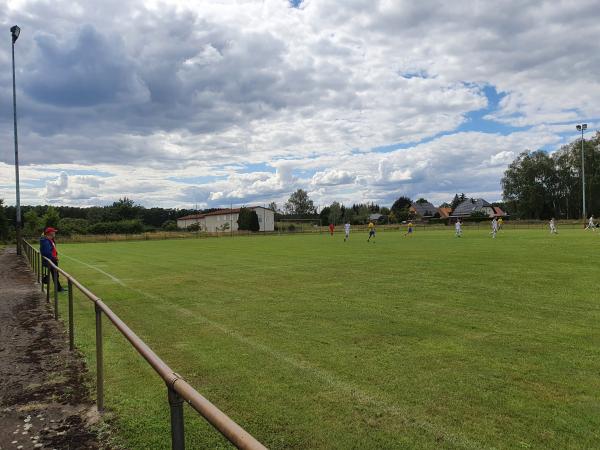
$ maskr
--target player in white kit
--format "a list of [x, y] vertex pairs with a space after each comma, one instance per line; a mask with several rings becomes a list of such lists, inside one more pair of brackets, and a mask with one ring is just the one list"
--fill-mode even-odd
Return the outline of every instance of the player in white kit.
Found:
[[494, 217], [491, 224], [492, 228], [492, 232], [491, 233], [493, 238], [495, 239], [498, 231], [498, 223], [496, 218]]
[[549, 223], [550, 231], [551, 234], [558, 234], [557, 228], [556, 227], [555, 220], [556, 219], [552, 218]]
[[592, 229], [590, 230], [595, 231], [596, 225], [595, 227], [594, 219], [593, 215], [591, 216], [590, 217], [586, 229]]
[[455, 225], [455, 236], [458, 237], [462, 237], [462, 224], [459, 218], [456, 222]]
[[344, 241], [345, 243], [348, 239], [349, 241], [350, 228], [350, 224], [348, 221], [344, 226], [345, 236]]

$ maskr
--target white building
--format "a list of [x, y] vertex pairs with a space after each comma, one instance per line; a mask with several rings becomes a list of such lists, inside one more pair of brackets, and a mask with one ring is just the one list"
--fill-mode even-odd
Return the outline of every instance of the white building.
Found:
[[[216, 211], [210, 213], [191, 215], [183, 217], [177, 219], [177, 224], [178, 228], [184, 229], [194, 224], [198, 224], [201, 230], [209, 232], [226, 231], [238, 231], [238, 226], [237, 222], [240, 208], [224, 209]], [[260, 232], [267, 231], [274, 231], [274, 212], [270, 209], [259, 206], [246, 207], [257, 214], [260, 228]]]

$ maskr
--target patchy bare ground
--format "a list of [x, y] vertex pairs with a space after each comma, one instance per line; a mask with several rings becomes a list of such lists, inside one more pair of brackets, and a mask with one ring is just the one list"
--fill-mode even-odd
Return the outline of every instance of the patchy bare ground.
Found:
[[85, 379], [87, 372], [80, 354], [68, 352], [68, 337], [62, 324], [54, 320], [51, 310], [24, 259], [17, 257], [15, 249], [0, 250], [0, 450], [45, 448], [52, 449], [99, 449], [108, 447], [99, 443], [96, 424], [98, 417], [86, 386]]

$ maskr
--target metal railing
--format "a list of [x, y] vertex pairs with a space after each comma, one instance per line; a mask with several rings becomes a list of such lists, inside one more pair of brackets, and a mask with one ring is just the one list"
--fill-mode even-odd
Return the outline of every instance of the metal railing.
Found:
[[23, 252], [35, 274], [42, 291], [47, 280], [46, 301], [50, 303], [50, 278], [52, 279], [53, 289], [54, 318], [59, 319], [58, 282], [58, 274], [62, 274], [68, 281], [68, 309], [69, 349], [74, 351], [73, 290], [73, 286], [94, 303], [96, 330], [96, 400], [98, 412], [102, 412], [104, 408], [104, 380], [102, 314], [106, 316], [165, 382], [167, 389], [167, 395], [170, 411], [172, 449], [181, 450], [185, 449], [183, 410], [184, 400], [235, 446], [240, 449], [257, 450], [266, 450], [263, 445], [198, 392], [164, 362], [98, 297], [69, 274], [58, 267], [49, 259], [41, 256], [40, 252], [23, 239]]

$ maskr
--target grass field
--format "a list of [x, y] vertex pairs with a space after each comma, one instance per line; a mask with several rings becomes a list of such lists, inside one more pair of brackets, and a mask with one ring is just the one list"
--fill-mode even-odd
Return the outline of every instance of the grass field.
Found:
[[[171, 367], [264, 444], [272, 448], [600, 448], [600, 235], [569, 229], [554, 237], [541, 230], [504, 231], [494, 240], [484, 231], [467, 231], [461, 240], [450, 231], [421, 232], [409, 239], [396, 232], [380, 233], [375, 244], [367, 244], [365, 234], [354, 234], [346, 244], [340, 235], [287, 236], [59, 245], [62, 266], [104, 299]], [[169, 447], [168, 409], [164, 384], [110, 325], [105, 326], [106, 405], [116, 413], [115, 422], [124, 447], [135, 449], [163, 449]], [[93, 309], [81, 296], [76, 296], [76, 342], [87, 356], [91, 372], [95, 369]], [[189, 408], [185, 409], [188, 448], [226, 448], [226, 442]]]

